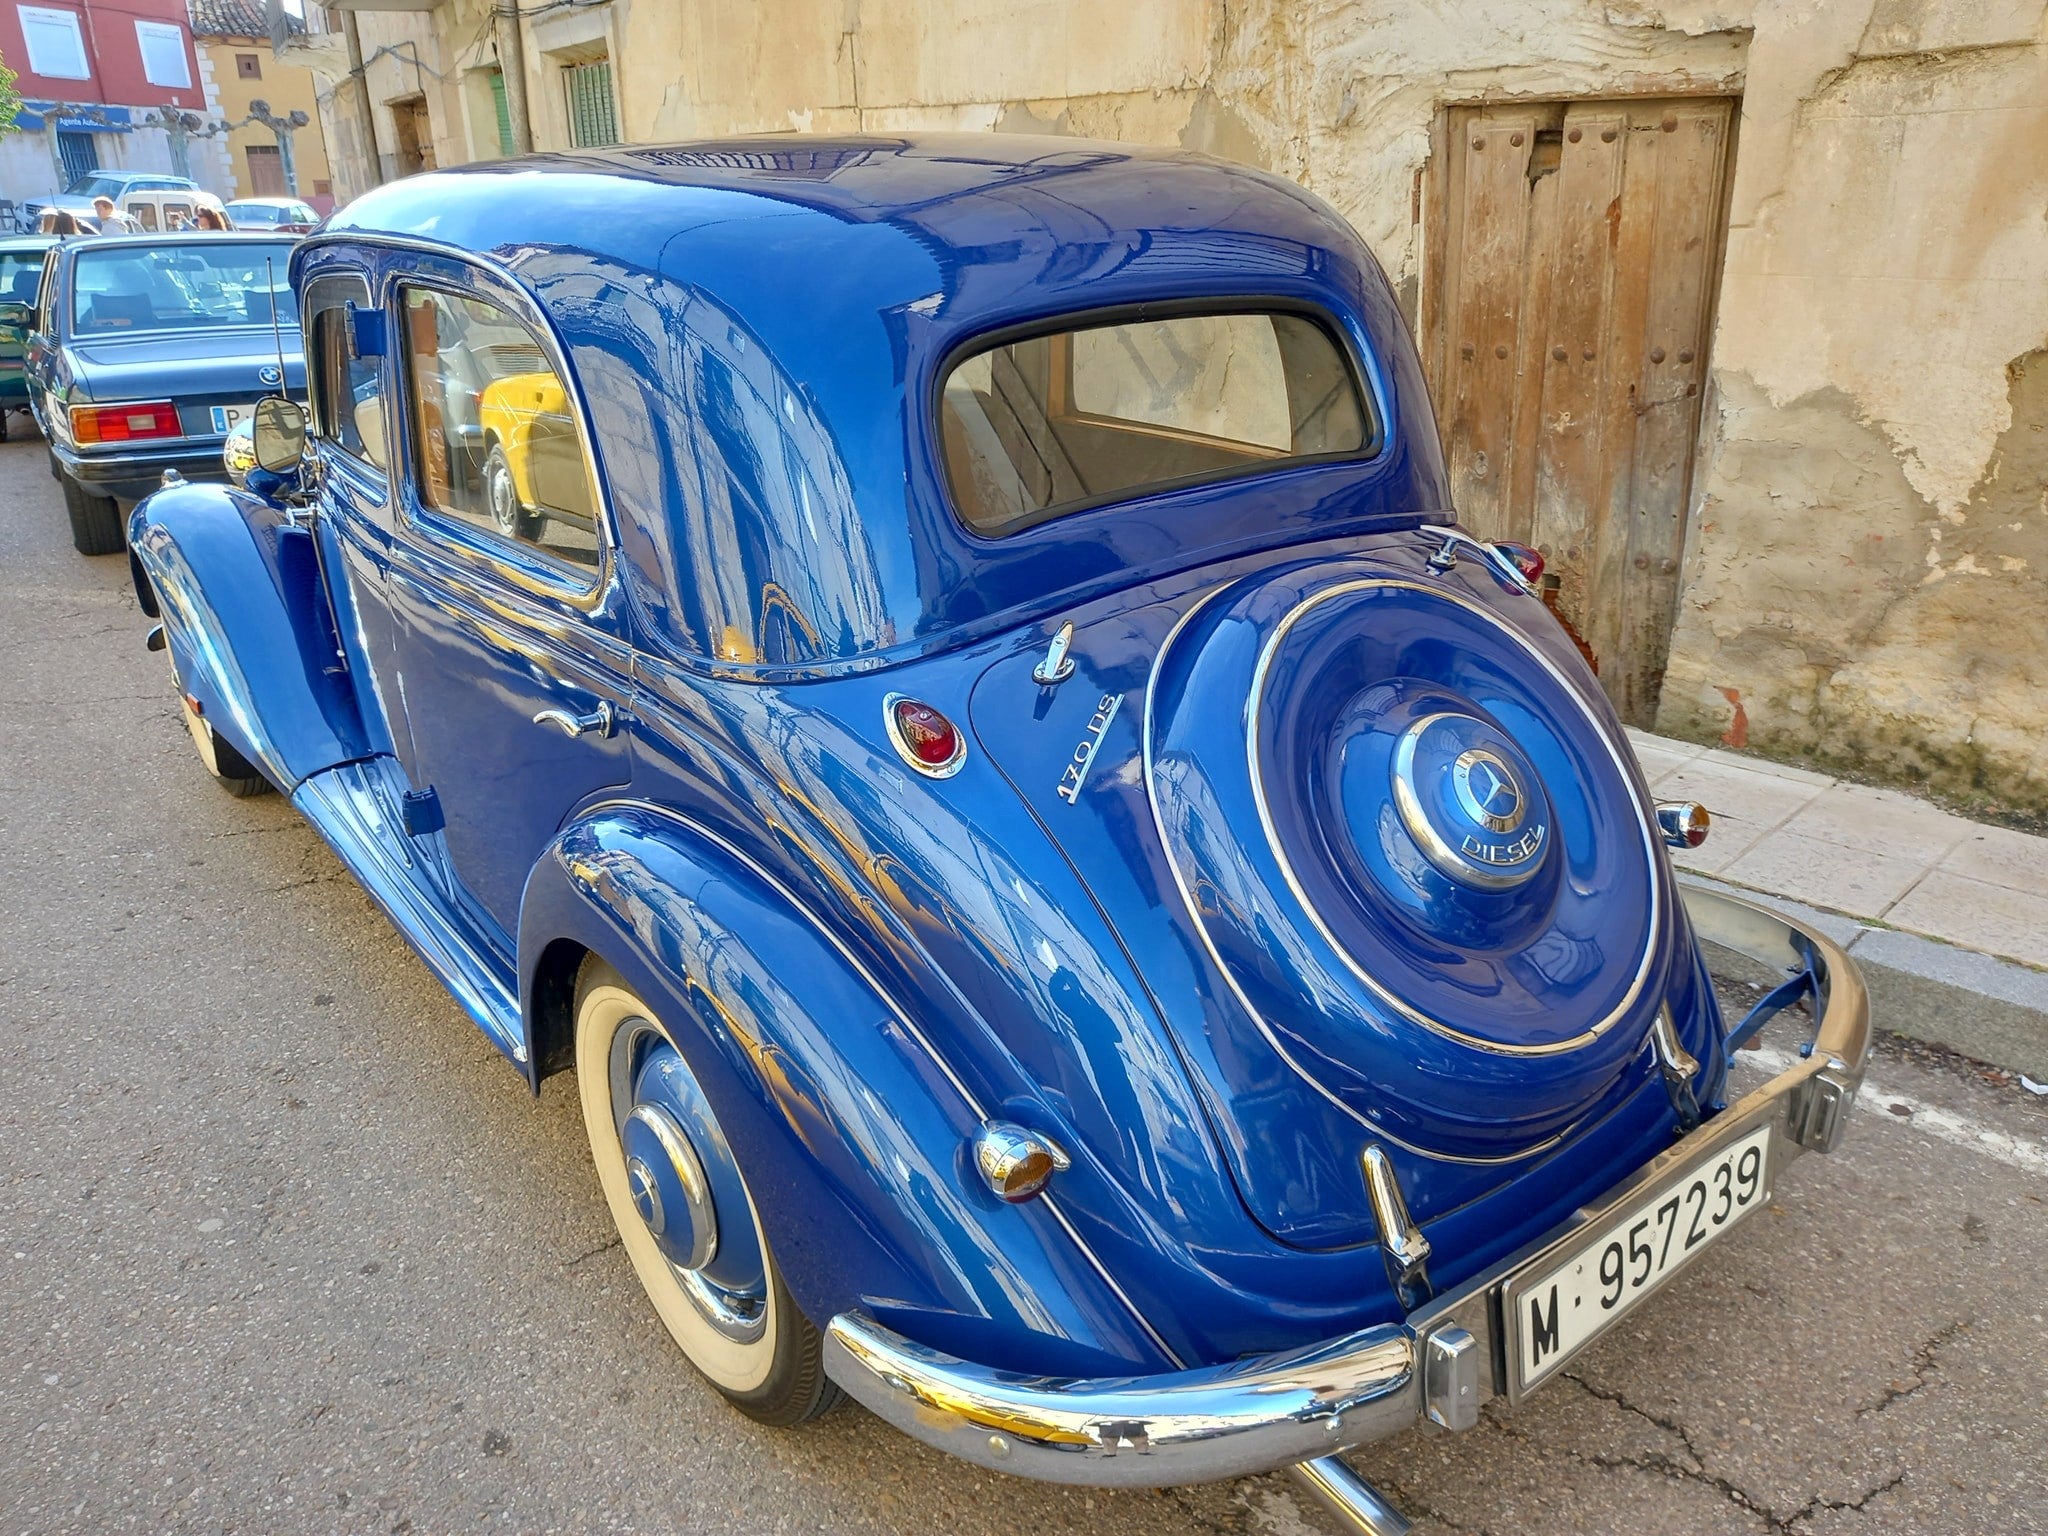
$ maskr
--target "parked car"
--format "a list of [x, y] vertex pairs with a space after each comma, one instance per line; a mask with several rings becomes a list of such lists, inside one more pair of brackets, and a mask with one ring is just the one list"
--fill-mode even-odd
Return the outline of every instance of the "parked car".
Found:
[[[55, 237], [39, 235], [0, 236], [0, 305], [13, 304], [32, 310], [47, 253], [57, 242]], [[25, 330], [23, 309], [0, 310], [0, 441], [6, 441], [13, 412], [27, 408], [28, 392], [23, 369]]]
[[[1168, 1485], [1289, 1467], [1354, 1521], [1391, 1530], [1394, 1517], [1337, 1453], [1414, 1424], [1468, 1428], [1486, 1398], [1520, 1400], [1699, 1253], [1742, 1236], [1802, 1148], [1832, 1148], [1861, 1077], [1869, 1015], [1854, 967], [1822, 934], [1676, 880], [1664, 845], [1703, 835], [1698, 807], [1655, 805], [1599, 685], [1528, 582], [1534, 560], [1456, 527], [1417, 356], [1390, 287], [1345, 221], [1292, 183], [1195, 155], [991, 136], [742, 142], [590, 152], [406, 178], [359, 198], [293, 254], [312, 375], [310, 420], [283, 399], [258, 407], [244, 489], [166, 488], [133, 515], [134, 570], [207, 770], [231, 790], [282, 789], [529, 1082], [573, 1066], [602, 1191], [639, 1279], [685, 1357], [744, 1412], [793, 1425], [849, 1393], [913, 1436], [988, 1468], [1075, 1484]], [[1702, 936], [1769, 961], [1786, 983], [1732, 1026], [1709, 988]], [[1729, 1088], [1730, 1051], [1774, 1018], [1812, 1050], [1751, 1093]], [[548, 420], [544, 447], [491, 423], [521, 400]]]
[[118, 207], [130, 193], [149, 191], [181, 191], [195, 194], [202, 190], [197, 182], [185, 177], [153, 172], [99, 170], [80, 175], [60, 193], [48, 198], [23, 200], [21, 217], [31, 228], [45, 208], [63, 209], [82, 219], [92, 220], [94, 199], [103, 196], [113, 199]]
[[267, 393], [304, 391], [304, 374], [295, 307], [288, 286], [290, 242], [271, 237], [190, 234], [104, 237], [65, 241], [54, 249], [33, 312], [0, 304], [0, 319], [29, 327], [25, 367], [31, 406], [50, 446], [53, 473], [62, 484], [75, 546], [84, 554], [112, 553], [122, 548], [124, 523], [118, 503], [133, 503], [156, 488], [166, 468], [200, 479], [225, 479], [220, 447], [228, 431]]
[[309, 232], [319, 223], [320, 214], [309, 205], [295, 198], [258, 197], [234, 200], [226, 205], [227, 212], [237, 228], [255, 231], [302, 234]]
[[199, 209], [209, 209], [223, 217], [224, 227], [233, 228], [222, 202], [211, 193], [200, 190], [161, 190], [146, 189], [131, 191], [120, 198], [118, 206], [139, 233], [175, 233], [195, 228], [195, 215]]

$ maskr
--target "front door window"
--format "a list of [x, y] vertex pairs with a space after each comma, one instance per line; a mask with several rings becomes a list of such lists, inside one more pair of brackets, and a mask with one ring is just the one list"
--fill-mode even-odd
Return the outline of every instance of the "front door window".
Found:
[[423, 507], [477, 531], [519, 544], [550, 561], [588, 573], [600, 561], [594, 478], [566, 386], [537, 338], [524, 323], [492, 303], [438, 289], [410, 288], [403, 298], [419, 497]]

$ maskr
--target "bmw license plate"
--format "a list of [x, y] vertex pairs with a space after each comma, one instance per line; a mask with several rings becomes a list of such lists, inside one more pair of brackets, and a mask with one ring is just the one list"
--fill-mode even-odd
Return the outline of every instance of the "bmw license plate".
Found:
[[239, 424], [249, 419], [253, 411], [253, 404], [239, 404], [226, 406], [215, 405], [210, 409], [213, 432], [226, 434]]
[[1772, 1122], [1766, 1123], [1668, 1179], [1609, 1219], [1599, 1223], [1559, 1261], [1534, 1274], [1509, 1280], [1503, 1291], [1503, 1308], [1509, 1322], [1510, 1354], [1519, 1392], [1532, 1388], [1743, 1217], [1768, 1202]]

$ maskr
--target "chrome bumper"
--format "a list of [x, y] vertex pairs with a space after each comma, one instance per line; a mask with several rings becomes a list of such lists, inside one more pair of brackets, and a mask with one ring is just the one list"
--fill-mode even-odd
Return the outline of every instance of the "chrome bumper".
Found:
[[1310, 1462], [1419, 1424], [1465, 1429], [1491, 1395], [1519, 1398], [1509, 1371], [1498, 1298], [1503, 1283], [1522, 1271], [1537, 1273], [1582, 1232], [1674, 1171], [1773, 1120], [1779, 1166], [1803, 1149], [1833, 1150], [1861, 1078], [1869, 1037], [1868, 999], [1852, 961], [1826, 937], [1748, 902], [1681, 883], [1696, 936], [1773, 967], [1814, 973], [1818, 1024], [1807, 1056], [1654, 1158], [1597, 1203], [1473, 1281], [1400, 1322], [1380, 1325], [1301, 1349], [1209, 1367], [1138, 1377], [1077, 1380], [996, 1371], [925, 1348], [855, 1312], [833, 1318], [825, 1339], [825, 1369], [840, 1386], [879, 1416], [921, 1441], [987, 1468], [1076, 1486], [1167, 1486], [1225, 1479]]

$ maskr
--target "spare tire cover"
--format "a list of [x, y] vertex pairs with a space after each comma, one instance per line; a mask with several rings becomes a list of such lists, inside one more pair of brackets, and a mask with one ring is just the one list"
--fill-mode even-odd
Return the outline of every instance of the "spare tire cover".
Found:
[[1272, 1046], [1317, 1090], [1416, 1151], [1489, 1158], [1520, 1155], [1569, 1129], [1641, 1051], [1667, 980], [1671, 895], [1639, 790], [1613, 740], [1618, 728], [1583, 668], [1515, 623], [1555, 626], [1531, 596], [1381, 571], [1342, 561], [1259, 578], [1212, 595], [1166, 644], [1147, 704], [1147, 778], [1162, 837], [1204, 944]]

